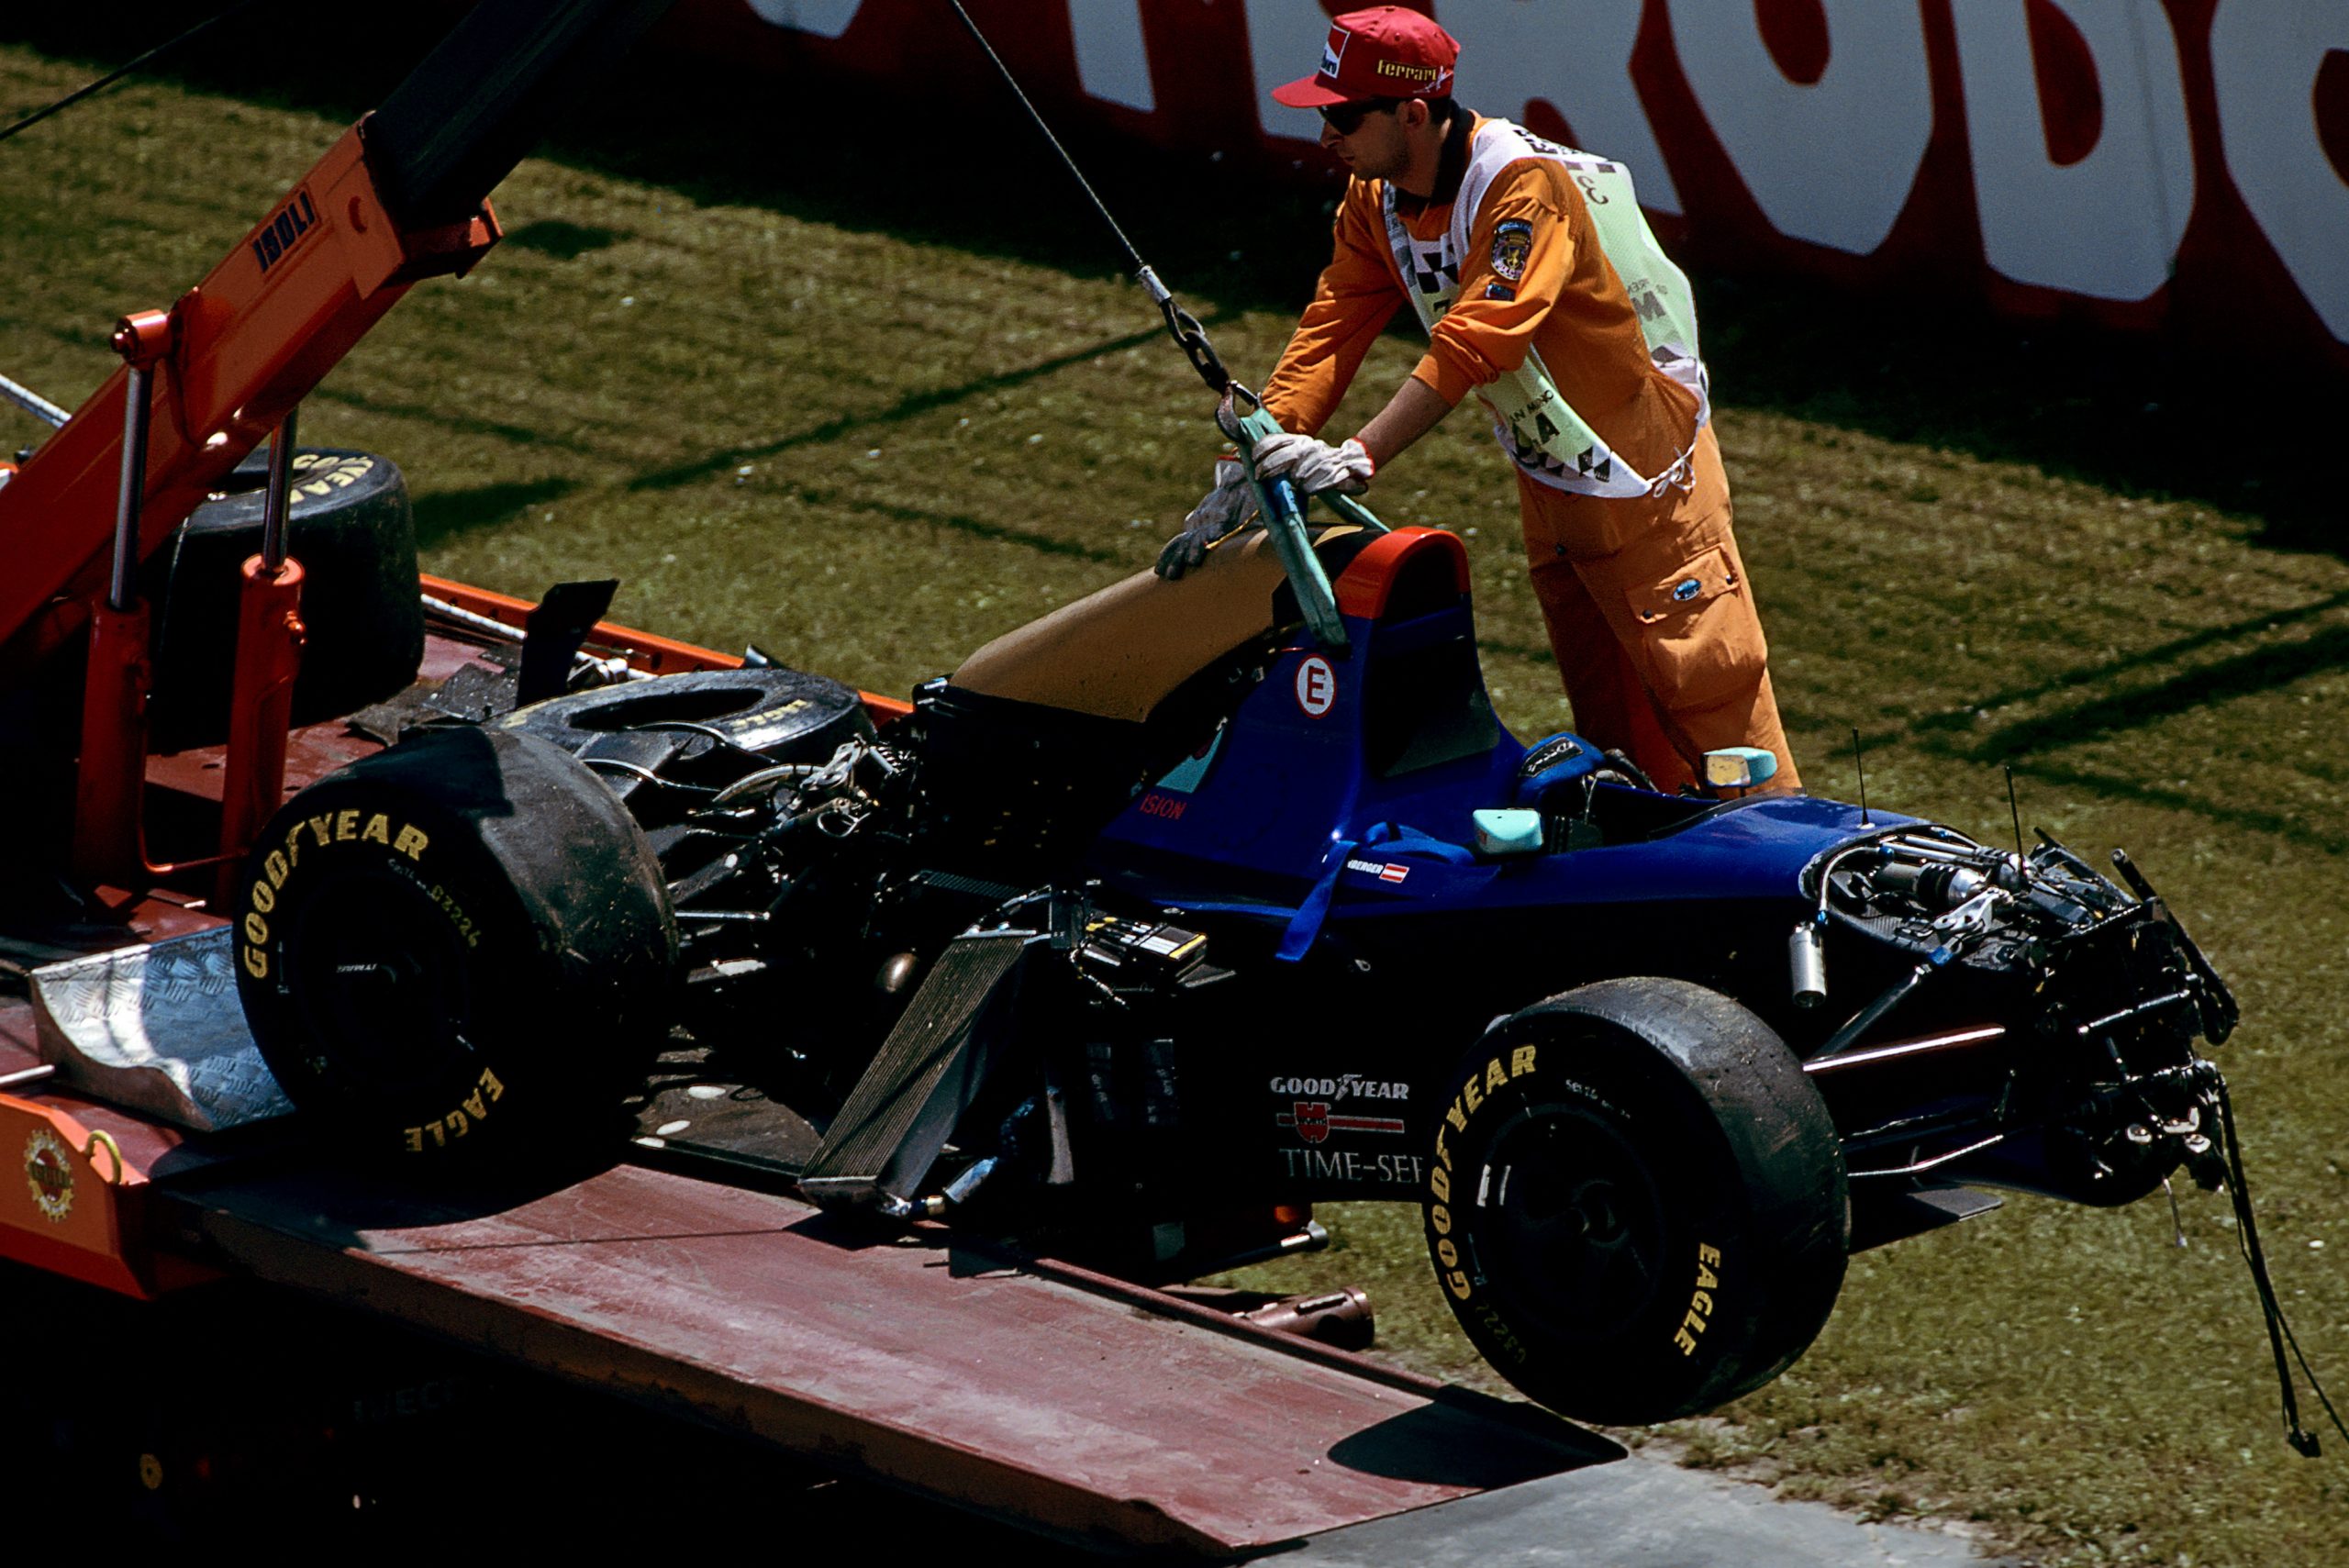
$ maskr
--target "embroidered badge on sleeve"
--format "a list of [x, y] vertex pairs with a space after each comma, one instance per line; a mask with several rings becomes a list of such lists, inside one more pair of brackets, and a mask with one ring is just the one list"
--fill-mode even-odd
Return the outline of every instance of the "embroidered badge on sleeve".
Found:
[[1532, 225], [1527, 220], [1510, 219], [1500, 222], [1495, 229], [1491, 251], [1491, 271], [1498, 276], [1513, 283], [1522, 278], [1529, 260], [1532, 242]]

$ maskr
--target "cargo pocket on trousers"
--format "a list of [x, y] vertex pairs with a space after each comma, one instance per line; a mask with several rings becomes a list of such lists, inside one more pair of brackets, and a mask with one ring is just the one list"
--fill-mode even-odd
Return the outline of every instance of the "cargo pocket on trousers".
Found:
[[1721, 547], [1714, 545], [1687, 559], [1665, 576], [1625, 587], [1630, 610], [1640, 627], [1655, 697], [1668, 712], [1708, 708], [1757, 684], [1766, 663], [1766, 645], [1746, 586]]

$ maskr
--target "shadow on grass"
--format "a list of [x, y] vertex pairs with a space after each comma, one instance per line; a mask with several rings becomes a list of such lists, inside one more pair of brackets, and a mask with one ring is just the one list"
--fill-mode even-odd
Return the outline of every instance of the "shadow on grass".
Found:
[[[2349, 605], [2349, 589], [2291, 609], [2265, 613], [2225, 626], [2206, 628], [2129, 655], [2068, 672], [2049, 680], [1987, 694], [1965, 706], [1920, 717], [1910, 725], [1914, 730], [1951, 730], [1969, 728], [1975, 711], [2014, 705], [2102, 681], [2130, 671], [2158, 664], [2262, 630], [2278, 629], [2322, 616], [2326, 612]], [[2282, 678], [2287, 681], [2314, 672], [2312, 668]]]
[[[1960, 706], [1913, 717], [1903, 725], [1865, 737], [1865, 748], [1910, 745], [1925, 754], [1975, 765], [2007, 764], [2020, 777], [2094, 790], [2101, 795], [2158, 806], [2336, 854], [2349, 849], [2349, 834], [2245, 802], [2241, 796], [2214, 796], [2152, 784], [2142, 773], [2121, 774], [2079, 766], [2048, 755], [2069, 746], [2151, 728], [2165, 719], [2349, 667], [2349, 628], [2326, 628], [2297, 642], [2252, 650], [2130, 690], [2110, 689], [2124, 675], [2240, 637], [2298, 623], [2349, 603], [2347, 592], [2300, 606], [2188, 635], [2138, 653], [2081, 668], [2034, 684], [1988, 694]], [[1987, 730], [1973, 728], [1977, 713], [2070, 691], [2081, 694], [2067, 706]]]
[[949, 529], [974, 538], [1009, 544], [1041, 554], [1063, 557], [1112, 566], [1128, 560], [1122, 553], [1035, 531], [1004, 526], [970, 516], [888, 504], [828, 490], [801, 488], [788, 492], [794, 499], [812, 506], [845, 509], [900, 522]]
[[512, 520], [518, 513], [559, 499], [577, 489], [576, 482], [551, 477], [539, 481], [494, 483], [459, 490], [437, 492], [417, 497], [414, 506], [417, 539], [420, 549], [428, 550], [477, 529], [495, 528]]
[[2221, 802], [2191, 792], [2148, 784], [2143, 778], [2041, 761], [2016, 762], [2013, 770], [2018, 778], [2086, 790], [2101, 798], [2125, 800], [2198, 817], [2221, 826], [2243, 829], [2336, 856], [2349, 850], [2349, 835], [2318, 829], [2284, 814], [2239, 804]]
[[558, 219], [543, 219], [505, 232], [503, 243], [567, 261], [609, 247], [628, 236], [619, 231]]
[[2004, 726], [1978, 739], [1969, 749], [1978, 760], [1988, 761], [2037, 749], [2057, 747], [2145, 728], [2165, 717], [2235, 697], [2266, 692], [2326, 671], [2349, 668], [2349, 628], [2327, 629], [2299, 643], [2246, 652], [2145, 688], [2090, 699], [2052, 714]]
[[551, 448], [581, 457], [600, 457], [607, 455], [591, 443], [583, 442], [535, 427], [486, 418], [462, 411], [462, 403], [431, 404], [359, 395], [332, 384], [322, 384], [309, 395], [314, 399], [333, 403], [363, 414], [413, 421], [456, 434], [490, 437], [518, 448]]
[[885, 409], [863, 414], [844, 415], [774, 440], [728, 449], [687, 462], [649, 472], [629, 482], [630, 490], [663, 490], [696, 482], [740, 465], [804, 446], [825, 444], [858, 428], [887, 427], [981, 394], [1016, 387], [1068, 368], [1135, 348], [1159, 337], [1156, 331], [1142, 331], [1058, 356], [1014, 371], [989, 375], [955, 386], [909, 395]]
[[[2349, 528], [2340, 521], [2326, 400], [2285, 395], [2275, 376], [2157, 341], [1998, 318], [1980, 308], [1742, 272], [1735, 257], [1692, 241], [1709, 352], [1724, 402], [2015, 463], [2138, 495], [2187, 498], [2263, 519], [2257, 542], [2275, 549], [2349, 554]], [[646, 51], [631, 61], [625, 117], [605, 93], [556, 127], [543, 150], [557, 160], [672, 189], [697, 202], [756, 206], [797, 218], [1099, 275], [1122, 266], [1119, 249], [1055, 161], [976, 66], [956, 98], [911, 116], [874, 115], [873, 90], [836, 77], [796, 83], [785, 123], [770, 83], [703, 61], [689, 65]], [[1290, 311], [1302, 306], [1326, 250], [1330, 189], [1254, 191], [1243, 201], [1212, 161], [1089, 139], [1081, 157], [1134, 244], [1192, 305]], [[261, 7], [160, 65], [188, 84], [351, 120], [380, 100], [444, 29], [434, 6], [301, 16], [296, 56], [284, 1]], [[48, 7], [0, 20], [0, 39], [89, 63], [92, 77], [140, 44], [184, 27], [184, 8], [154, 0], [94, 7]], [[552, 221], [521, 229], [518, 241], [561, 257], [594, 249], [598, 231]], [[972, 149], [941, 154], [940, 120], [976, 124]], [[72, 110], [28, 134], [72, 135]], [[777, 147], [820, 145], [823, 157], [777, 157]], [[682, 483], [695, 473], [674, 469], [639, 483]], [[705, 471], [758, 454], [745, 450], [707, 459]], [[1266, 367], [1234, 366], [1244, 381]]]

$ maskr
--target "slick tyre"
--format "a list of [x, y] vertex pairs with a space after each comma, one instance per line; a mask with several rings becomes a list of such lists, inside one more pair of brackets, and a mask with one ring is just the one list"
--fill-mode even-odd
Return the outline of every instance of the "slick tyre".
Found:
[[355, 1146], [427, 1166], [499, 1162], [559, 1144], [575, 1150], [604, 1135], [665, 1033], [677, 937], [660, 868], [636, 823], [588, 768], [537, 737], [468, 728], [431, 732], [338, 772], [294, 799], [269, 826], [247, 862], [234, 910], [240, 996], [263, 1057], [297, 1107], [337, 1123]]
[[1790, 1364], [1813, 1340], [1836, 1298], [1845, 1269], [1845, 1174], [1829, 1111], [1788, 1050], [1759, 1018], [1729, 998], [1685, 982], [1639, 977], [1595, 984], [1533, 1006], [1499, 1023], [1466, 1057], [1440, 1121], [1424, 1212], [1428, 1245], [1442, 1293], [1470, 1340], [1502, 1375], [1530, 1397], [1575, 1418], [1638, 1425], [1706, 1411], [1760, 1386]]
[[535, 734], [575, 755], [597, 745], [608, 755], [616, 736], [633, 731], [638, 744], [664, 749], [659, 760], [690, 741], [704, 750], [714, 740], [779, 762], [822, 763], [846, 740], [872, 736], [874, 729], [856, 691], [838, 681], [778, 666], [746, 666], [739, 669], [693, 672], [553, 697], [495, 717], [494, 727]]
[[[304, 567], [301, 616], [307, 634], [293, 703], [297, 723], [335, 716], [397, 694], [414, 679], [422, 657], [424, 632], [413, 515], [398, 468], [383, 457], [353, 450], [296, 449], [286, 549]], [[218, 742], [227, 737], [241, 564], [262, 550], [268, 458], [264, 449], [246, 458], [142, 569], [139, 591], [155, 608], [156, 644], [150, 715], [155, 747], [165, 751]]]

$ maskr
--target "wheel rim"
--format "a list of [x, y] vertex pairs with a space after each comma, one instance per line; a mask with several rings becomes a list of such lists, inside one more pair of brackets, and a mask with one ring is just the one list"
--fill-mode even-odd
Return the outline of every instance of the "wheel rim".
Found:
[[333, 1042], [334, 1088], [358, 1094], [395, 1095], [441, 1084], [472, 1051], [465, 1036], [474, 1011], [470, 952], [444, 913], [419, 889], [400, 877], [375, 874], [350, 877], [328, 885], [309, 903], [296, 929], [289, 933], [284, 954], [285, 983], [301, 1008], [302, 1039]]
[[1648, 1162], [1613, 1126], [1573, 1106], [1538, 1105], [1519, 1111], [1497, 1133], [1479, 1175], [1479, 1261], [1512, 1321], [1538, 1323], [1545, 1333], [1564, 1338], [1598, 1338], [1620, 1332], [1652, 1305], [1663, 1279], [1670, 1236], [1664, 1203]]

